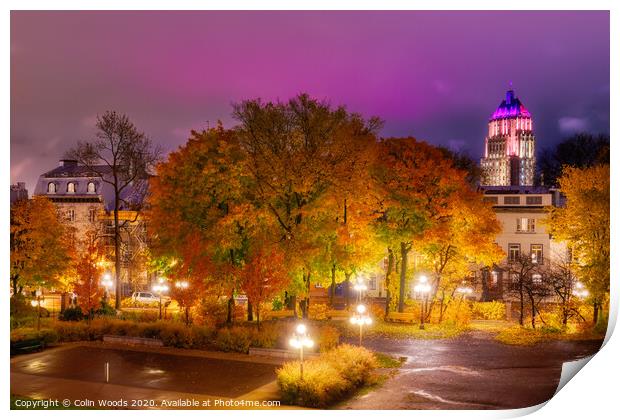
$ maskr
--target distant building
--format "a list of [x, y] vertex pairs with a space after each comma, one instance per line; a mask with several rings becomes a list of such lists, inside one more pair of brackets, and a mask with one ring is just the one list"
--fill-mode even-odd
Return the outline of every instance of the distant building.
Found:
[[532, 115], [515, 95], [514, 91], [511, 89], [506, 92], [506, 97], [491, 116], [488, 123], [488, 133], [485, 140], [484, 156], [481, 160], [482, 180], [481, 184], [485, 186], [529, 186], [534, 185], [535, 164], [535, 137], [533, 132]]
[[[35, 188], [34, 195], [47, 197], [55, 204], [61, 217], [67, 226], [72, 229], [77, 242], [84, 240], [89, 232], [94, 232], [103, 240], [109, 255], [108, 260], [114, 261], [114, 222], [113, 218], [114, 194], [112, 186], [105, 181], [108, 166], [97, 166], [95, 172], [73, 160], [65, 159], [60, 161], [59, 166], [41, 175]], [[121, 259], [122, 265], [121, 278], [123, 295], [129, 295], [133, 291], [146, 287], [147, 275], [145, 265], [146, 245], [146, 232], [144, 222], [137, 212], [133, 210], [133, 206], [139, 203], [145, 194], [137, 188], [128, 187], [122, 197], [119, 215], [121, 230]]]
[[555, 241], [547, 231], [544, 221], [548, 216], [548, 207], [561, 205], [559, 191], [544, 187], [482, 187], [485, 201], [491, 202], [502, 230], [496, 238], [496, 242], [504, 251], [507, 257], [497, 266], [485, 268], [481, 273], [482, 295], [483, 300], [507, 298], [506, 294], [510, 289], [511, 283], [514, 279], [510, 269], [511, 264], [524, 256], [531, 258], [532, 262], [546, 269], [551, 263], [566, 261], [569, 255], [566, 243]]
[[19, 182], [16, 184], [10, 184], [10, 203], [11, 205], [17, 201], [22, 200], [28, 200], [28, 190], [27, 190], [24, 182]]

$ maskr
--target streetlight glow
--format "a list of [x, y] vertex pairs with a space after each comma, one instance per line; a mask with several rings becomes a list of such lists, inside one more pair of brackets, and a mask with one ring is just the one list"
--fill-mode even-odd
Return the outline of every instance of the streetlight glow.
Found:
[[357, 315], [353, 315], [350, 319], [351, 324], [359, 326], [359, 345], [362, 346], [363, 330], [364, 325], [368, 326], [372, 324], [372, 320], [366, 313], [367, 309], [365, 305], [359, 304], [356, 309]]
[[302, 324], [298, 324], [295, 329], [296, 333], [293, 335], [289, 341], [289, 345], [295, 349], [299, 349], [300, 363], [300, 379], [303, 379], [303, 348], [312, 348], [314, 345], [314, 341], [309, 337], [307, 333], [307, 329], [306, 325]]
[[417, 283], [414, 287], [414, 292], [420, 296], [421, 303], [420, 316], [420, 329], [424, 329], [424, 316], [427, 309], [428, 303], [428, 297], [433, 287], [428, 283], [428, 279], [426, 275], [420, 275]]

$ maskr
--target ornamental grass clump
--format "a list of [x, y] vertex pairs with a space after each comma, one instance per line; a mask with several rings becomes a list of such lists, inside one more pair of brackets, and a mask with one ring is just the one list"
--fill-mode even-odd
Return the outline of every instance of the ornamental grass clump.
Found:
[[345, 344], [324, 353], [318, 358], [304, 362], [304, 368], [303, 379], [300, 374], [300, 361], [288, 362], [277, 370], [277, 379], [283, 402], [307, 407], [324, 408], [342, 399], [353, 392], [357, 388], [370, 382], [373, 371], [378, 365], [373, 353], [364, 348]]

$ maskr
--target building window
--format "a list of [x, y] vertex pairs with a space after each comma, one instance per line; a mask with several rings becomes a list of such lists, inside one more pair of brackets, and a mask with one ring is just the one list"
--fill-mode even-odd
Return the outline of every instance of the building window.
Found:
[[377, 286], [376, 278], [377, 277], [373, 276], [369, 279], [369, 283], [368, 286], [369, 290], [376, 290]]
[[488, 202], [494, 204], [498, 204], [498, 197], [485, 197], [484, 196], [483, 201]]
[[49, 184], [48, 182], [48, 186], [47, 190], [48, 194], [52, 194], [56, 193], [56, 184], [52, 182], [50, 182]]
[[75, 183], [71, 182], [70, 181], [67, 185], [67, 193], [75, 193]]
[[89, 209], [89, 222], [91, 222], [91, 223], [96, 221], [96, 209], [91, 209], [93, 208]]
[[520, 256], [521, 252], [520, 244], [509, 244], [508, 249], [508, 254], [509, 262], [514, 262], [518, 261]]
[[520, 280], [520, 276], [519, 273], [515, 272], [511, 273], [511, 280], [513, 285], [516, 284], [518, 284]]
[[520, 203], [520, 197], [518, 196], [505, 196], [504, 199], [504, 204], [509, 205], [507, 204], [514, 205], [519, 205]]
[[96, 192], [96, 188], [95, 183], [91, 181], [87, 185], [87, 193], [94, 193]]
[[530, 196], [526, 197], [526, 204], [531, 205], [542, 205], [542, 196]]
[[496, 271], [492, 271], [491, 274], [491, 282], [492, 286], [497, 286], [499, 279], [499, 273]]
[[543, 245], [541, 244], [532, 244], [531, 247], [531, 254], [532, 262], [536, 264], [540, 264], [543, 263]]
[[68, 209], [65, 215], [66, 220], [71, 222], [75, 221], [75, 210], [73, 209]]
[[542, 275], [537, 273], [536, 274], [532, 274], [532, 283], [535, 284], [541, 284], [542, 282]]
[[521, 232], [534, 233], [535, 231], [535, 219], [531, 218], [518, 218], [517, 221], [517, 232]]

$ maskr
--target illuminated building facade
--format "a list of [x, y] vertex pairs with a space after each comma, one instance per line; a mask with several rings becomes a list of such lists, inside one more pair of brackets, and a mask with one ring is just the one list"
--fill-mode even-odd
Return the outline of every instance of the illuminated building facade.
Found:
[[488, 132], [485, 142], [484, 156], [481, 160], [482, 176], [481, 185], [486, 186], [530, 186], [534, 185], [535, 161], [535, 137], [533, 133], [532, 119], [530, 113], [515, 95], [514, 91], [511, 89], [506, 92], [506, 97], [492, 115], [488, 124]]

